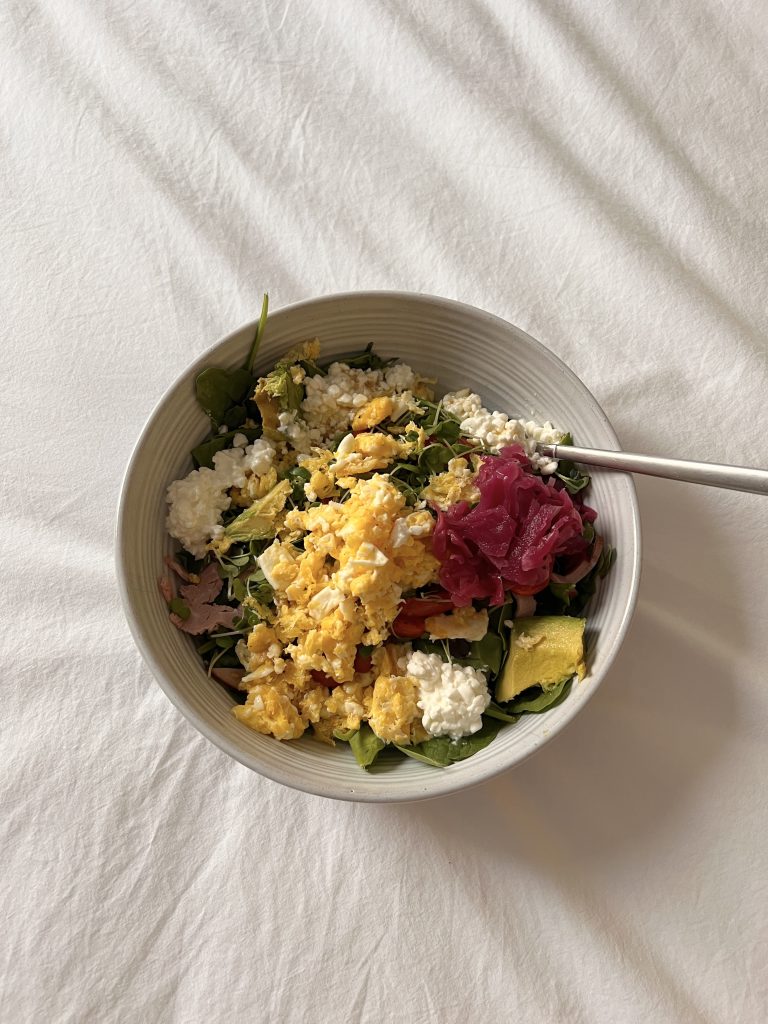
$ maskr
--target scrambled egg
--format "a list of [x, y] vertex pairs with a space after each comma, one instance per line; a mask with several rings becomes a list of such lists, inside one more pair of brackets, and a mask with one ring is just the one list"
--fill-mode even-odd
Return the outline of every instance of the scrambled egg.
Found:
[[396, 405], [390, 396], [381, 396], [372, 399], [359, 409], [352, 421], [352, 429], [356, 433], [370, 429], [391, 416]]
[[[401, 493], [385, 476], [375, 475], [369, 479], [355, 479], [351, 495], [345, 503], [331, 501], [312, 508], [286, 512], [282, 533], [259, 558], [259, 564], [276, 595], [276, 611], [271, 622], [254, 626], [243, 658], [247, 671], [242, 684], [250, 689], [247, 702], [234, 710], [238, 718], [253, 729], [284, 739], [299, 738], [310, 724], [317, 737], [332, 744], [334, 730], [356, 729], [366, 720], [382, 738], [401, 743], [418, 742], [426, 737], [417, 705], [417, 683], [402, 674], [403, 647], [387, 642], [403, 593], [437, 580], [439, 565], [428, 547], [434, 521], [428, 510], [409, 510]], [[360, 644], [375, 647], [373, 661], [363, 673], [354, 668]], [[329, 453], [319, 450], [310, 457], [318, 460], [314, 472], [325, 472]], [[398, 447], [401, 443], [382, 434], [369, 436]]]
[[410, 452], [410, 444], [396, 439], [388, 434], [363, 432], [356, 434], [348, 434], [339, 443], [333, 468], [337, 478], [342, 474], [354, 476], [384, 469], [402, 454]]
[[377, 476], [357, 482], [347, 503], [330, 502], [304, 511], [294, 510], [286, 514], [285, 527], [304, 539], [302, 552], [287, 541], [276, 541], [259, 560], [278, 597], [278, 614], [273, 628], [294, 663], [301, 668], [323, 672], [339, 683], [351, 682], [354, 674], [353, 664], [359, 644], [378, 645], [387, 640], [403, 591], [422, 586], [436, 579], [439, 565], [427, 546], [433, 518], [422, 512], [422, 520], [403, 529], [398, 524], [400, 519], [413, 520], [414, 513], [406, 512], [404, 497], [385, 477]]
[[408, 676], [383, 676], [378, 677], [374, 686], [369, 723], [374, 732], [383, 740], [401, 745], [407, 745], [421, 742], [428, 738], [428, 733], [421, 723], [421, 711], [417, 705], [419, 690], [417, 681]]
[[446, 471], [433, 477], [428, 486], [424, 490], [422, 496], [432, 504], [441, 509], [446, 509], [462, 500], [474, 504], [480, 499], [480, 493], [475, 484], [476, 467], [471, 467], [467, 459], [463, 457], [458, 457], [450, 460]]
[[475, 610], [471, 605], [463, 608], [458, 608], [452, 612], [429, 617], [425, 621], [425, 626], [431, 640], [448, 639], [464, 639], [470, 641], [481, 641], [488, 631], [489, 625], [489, 619], [487, 609]]

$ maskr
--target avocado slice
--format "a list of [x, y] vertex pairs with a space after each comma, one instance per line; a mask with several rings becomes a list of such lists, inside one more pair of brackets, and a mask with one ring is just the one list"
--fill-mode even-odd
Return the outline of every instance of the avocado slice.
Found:
[[498, 703], [511, 701], [516, 695], [533, 686], [539, 685], [545, 690], [576, 674], [581, 678], [585, 675], [583, 638], [586, 619], [566, 616], [541, 616], [515, 619], [511, 629], [509, 640], [509, 652], [502, 674], [497, 683], [495, 698]]

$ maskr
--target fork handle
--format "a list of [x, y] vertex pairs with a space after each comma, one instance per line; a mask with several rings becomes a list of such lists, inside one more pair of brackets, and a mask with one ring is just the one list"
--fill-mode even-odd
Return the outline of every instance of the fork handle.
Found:
[[569, 460], [589, 466], [606, 468], [615, 471], [636, 473], [746, 492], [768, 495], [768, 471], [756, 468], [721, 465], [694, 461], [665, 458], [615, 451], [597, 450], [557, 444], [541, 444], [536, 447], [541, 453], [556, 459]]

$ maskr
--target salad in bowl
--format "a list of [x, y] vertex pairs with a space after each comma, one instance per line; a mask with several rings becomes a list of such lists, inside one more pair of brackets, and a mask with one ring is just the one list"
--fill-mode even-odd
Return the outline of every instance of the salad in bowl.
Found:
[[241, 726], [283, 743], [306, 737], [348, 750], [361, 767], [375, 772], [398, 759], [411, 759], [444, 769], [481, 751], [525, 716], [544, 714], [561, 704], [586, 671], [585, 633], [590, 601], [616, 555], [601, 535], [598, 513], [589, 502], [590, 478], [580, 467], [539, 455], [536, 444], [570, 440], [564, 429], [488, 409], [470, 387], [443, 392], [439, 376], [428, 377], [362, 339], [360, 348], [325, 358], [319, 338], [296, 338], [263, 373], [254, 371], [267, 319], [266, 302], [245, 364], [234, 369], [207, 366], [195, 378], [196, 399], [211, 421], [209, 435], [191, 451], [194, 469], [167, 486], [165, 527], [180, 549], [167, 556], [159, 584], [172, 626], [190, 637], [213, 685], [233, 696], [232, 714]]

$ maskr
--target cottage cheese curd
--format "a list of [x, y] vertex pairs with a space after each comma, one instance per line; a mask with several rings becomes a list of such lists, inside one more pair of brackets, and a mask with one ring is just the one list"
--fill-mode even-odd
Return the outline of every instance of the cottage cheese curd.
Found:
[[549, 422], [542, 424], [510, 418], [506, 413], [490, 411], [483, 406], [479, 395], [465, 389], [447, 394], [442, 401], [443, 407], [460, 421], [462, 431], [468, 436], [479, 439], [493, 451], [497, 452], [506, 445], [519, 444], [523, 447], [532, 464], [538, 467], [542, 474], [551, 474], [557, 471], [557, 461], [537, 453], [536, 448], [537, 443], [550, 444], [559, 443], [564, 435]]
[[376, 397], [389, 396], [393, 403], [390, 415], [395, 418], [418, 408], [413, 392], [422, 381], [407, 364], [397, 364], [384, 370], [362, 370], [337, 362], [330, 366], [326, 375], [319, 375], [304, 378], [305, 397], [298, 412], [282, 413], [279, 418], [278, 432], [297, 450], [307, 452], [311, 446], [326, 446], [328, 442], [349, 430], [357, 413]]
[[447, 663], [437, 655], [415, 651], [408, 659], [407, 674], [419, 683], [418, 707], [423, 711], [422, 724], [432, 736], [447, 736], [455, 740], [475, 733], [482, 728], [482, 715], [491, 700], [485, 673], [470, 667]]
[[168, 513], [166, 527], [170, 535], [176, 539], [196, 558], [202, 558], [211, 539], [221, 533], [221, 515], [231, 506], [231, 498], [227, 492], [233, 487], [243, 487], [248, 475], [262, 475], [271, 468], [275, 451], [269, 441], [260, 439], [249, 445], [245, 435], [237, 434], [233, 441], [233, 447], [217, 453], [213, 458], [214, 469], [203, 467], [172, 483], [167, 490]]

